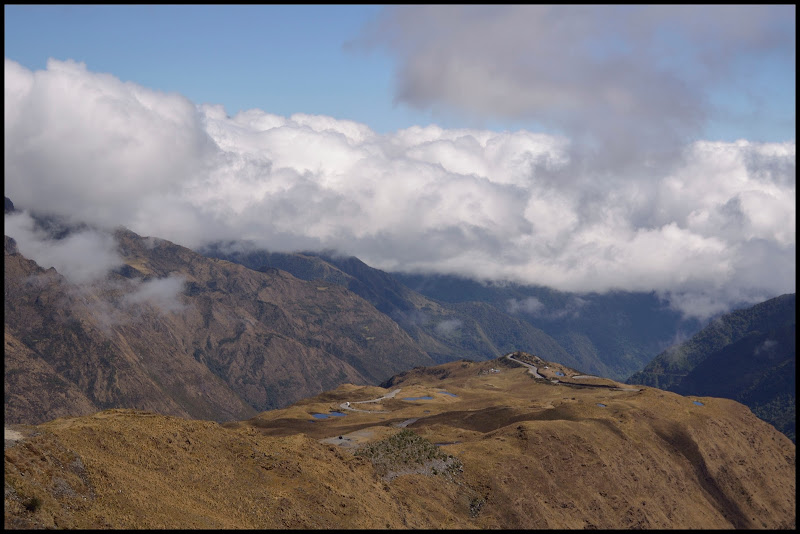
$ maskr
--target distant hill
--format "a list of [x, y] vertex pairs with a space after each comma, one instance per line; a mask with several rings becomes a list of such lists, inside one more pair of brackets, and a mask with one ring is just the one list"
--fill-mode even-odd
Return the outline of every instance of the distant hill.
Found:
[[632, 375], [626, 382], [630, 384], [642, 384], [684, 394], [717, 396], [734, 399], [750, 407], [758, 416], [774, 425], [795, 441], [796, 350], [795, 345], [796, 317], [796, 294], [786, 294], [745, 309], [737, 310], [718, 318], [687, 341], [669, 348], [658, 356], [641, 371]]

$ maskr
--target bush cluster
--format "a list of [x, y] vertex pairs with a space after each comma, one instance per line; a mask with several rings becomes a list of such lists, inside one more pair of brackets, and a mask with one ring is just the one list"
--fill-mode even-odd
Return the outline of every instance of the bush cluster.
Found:
[[395, 434], [377, 442], [365, 446], [355, 451], [355, 455], [369, 459], [379, 474], [384, 477], [391, 478], [400, 474], [417, 473], [435, 475], [439, 474], [452, 476], [461, 472], [463, 466], [460, 460], [441, 451], [438, 447], [409, 429], [405, 429]]

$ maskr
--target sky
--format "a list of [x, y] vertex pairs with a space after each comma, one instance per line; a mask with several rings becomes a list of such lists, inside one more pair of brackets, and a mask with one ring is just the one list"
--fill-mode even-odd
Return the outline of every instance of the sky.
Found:
[[121, 260], [103, 230], [120, 226], [194, 248], [214, 240], [245, 240], [273, 251], [334, 249], [386, 271], [433, 272], [542, 285], [565, 291], [653, 290], [686, 315], [707, 317], [742, 302], [754, 303], [795, 289], [796, 259], [795, 98], [795, 6], [424, 6], [5, 6], [5, 193], [19, 208], [69, 217], [95, 225], [70, 246], [51, 242], [33, 229], [28, 212], [5, 218], [6, 231], [31, 258], [74, 274], [76, 283], [87, 283]]

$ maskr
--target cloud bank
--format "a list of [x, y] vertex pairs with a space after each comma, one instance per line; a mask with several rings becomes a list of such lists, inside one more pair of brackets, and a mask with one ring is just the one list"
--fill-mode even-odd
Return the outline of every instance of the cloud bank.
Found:
[[[109, 229], [121, 224], [142, 235], [162, 238], [193, 248], [214, 240], [248, 240], [273, 251], [332, 249], [357, 256], [371, 266], [390, 271], [453, 273], [480, 279], [508, 280], [579, 292], [612, 290], [657, 291], [684, 312], [703, 316], [724, 310], [732, 303], [753, 302], [795, 290], [795, 143], [716, 142], [698, 141], [683, 145], [668, 162], [657, 159], [613, 173], [607, 167], [594, 170], [582, 160], [582, 140], [525, 131], [508, 132], [416, 126], [380, 136], [361, 123], [313, 115], [279, 116], [255, 109], [229, 117], [221, 106], [196, 105], [180, 95], [161, 93], [90, 70], [79, 62], [49, 60], [46, 70], [34, 72], [5, 59], [5, 193], [18, 207], [57, 214]], [[5, 233], [21, 241], [10, 224]], [[101, 261], [112, 261], [99, 249]]]

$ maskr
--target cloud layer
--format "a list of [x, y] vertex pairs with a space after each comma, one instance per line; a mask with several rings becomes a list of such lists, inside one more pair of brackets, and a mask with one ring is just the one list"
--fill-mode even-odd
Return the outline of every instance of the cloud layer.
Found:
[[594, 168], [581, 159], [580, 140], [525, 131], [500, 132], [472, 129], [445, 130], [435, 126], [413, 127], [382, 136], [360, 123], [299, 113], [288, 118], [253, 109], [229, 118], [221, 106], [197, 106], [180, 95], [161, 93], [87, 69], [82, 63], [50, 60], [46, 70], [34, 72], [5, 59], [5, 193], [18, 207], [59, 214], [108, 228], [123, 225], [144, 236], [157, 236], [192, 248], [222, 238], [249, 240], [270, 250], [337, 249], [380, 269], [455, 273], [482, 279], [504, 279], [580, 292], [616, 289], [658, 291], [686, 312], [706, 316], [739, 301], [752, 302], [795, 290], [795, 143], [697, 142], [670, 149], [675, 159], [654, 159], [632, 166]]

